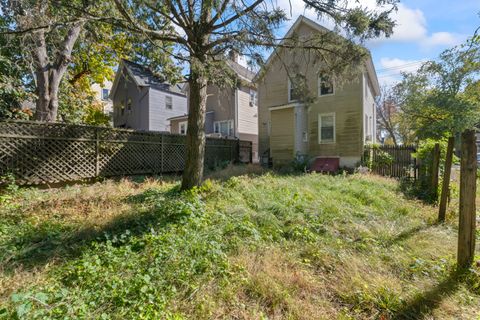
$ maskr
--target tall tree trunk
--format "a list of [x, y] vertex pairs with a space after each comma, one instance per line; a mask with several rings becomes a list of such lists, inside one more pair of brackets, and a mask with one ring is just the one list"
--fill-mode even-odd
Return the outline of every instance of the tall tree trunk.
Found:
[[191, 70], [189, 81], [189, 113], [186, 139], [187, 153], [185, 168], [182, 180], [182, 190], [190, 189], [201, 184], [203, 176], [205, 145], [206, 141], [205, 134], [205, 118], [207, 98], [207, 91], [208, 79], [193, 67]]
[[450, 188], [449, 189], [453, 154], [454, 142], [454, 137], [452, 136], [448, 138], [448, 142], [445, 162], [443, 178], [441, 195], [439, 209], [438, 221], [443, 222], [445, 221], [447, 205], [447, 201]]
[[37, 86], [36, 90], [38, 97], [36, 103], [36, 108], [35, 119], [41, 121], [45, 121], [49, 122], [56, 121], [58, 110], [58, 96], [60, 84], [71, 60], [71, 53], [76, 42], [85, 23], [82, 19], [72, 25], [58, 49], [59, 51], [56, 56], [53, 63], [51, 63], [47, 53], [47, 45], [45, 39], [45, 35], [43, 29], [35, 34], [35, 45], [33, 51], [34, 62], [36, 70]]
[[438, 190], [439, 174], [440, 152], [440, 147], [439, 143], [435, 143], [432, 155], [431, 179], [431, 189], [430, 189], [432, 201], [437, 202], [438, 200]]
[[472, 264], [474, 258], [476, 230], [476, 182], [477, 164], [476, 157], [477, 151], [475, 130], [467, 130], [462, 133], [461, 150], [460, 195], [459, 222], [458, 248], [457, 257], [457, 264], [460, 269], [467, 268]]
[[50, 88], [49, 90], [50, 83], [49, 76], [50, 64], [47, 52], [47, 47], [45, 37], [44, 30], [40, 30], [32, 35], [34, 40], [33, 57], [35, 69], [36, 85], [36, 92], [37, 96], [36, 105], [35, 120], [44, 121], [49, 116], [48, 107], [50, 103]]

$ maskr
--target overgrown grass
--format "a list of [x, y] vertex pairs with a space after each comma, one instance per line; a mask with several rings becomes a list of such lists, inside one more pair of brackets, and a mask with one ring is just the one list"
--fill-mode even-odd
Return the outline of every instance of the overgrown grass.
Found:
[[442, 225], [435, 225], [436, 209], [405, 198], [398, 192], [396, 181], [370, 176], [327, 176], [315, 174], [280, 176], [249, 167], [250, 175], [241, 175], [243, 169], [233, 167], [219, 173], [197, 190], [181, 193], [175, 179], [133, 181], [129, 179], [43, 191], [30, 189], [20, 191], [9, 205], [1, 209], [0, 244], [0, 318], [43, 319], [55, 318], [122, 319], [383, 319], [456, 318], [471, 319], [479, 316], [480, 294], [480, 269], [476, 267], [465, 274], [455, 274], [456, 227], [453, 222]]

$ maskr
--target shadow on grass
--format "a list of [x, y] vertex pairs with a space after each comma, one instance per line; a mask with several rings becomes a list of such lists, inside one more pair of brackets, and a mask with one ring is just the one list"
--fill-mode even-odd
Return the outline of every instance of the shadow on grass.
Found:
[[403, 241], [408, 239], [413, 236], [419, 233], [428, 229], [439, 225], [439, 223], [434, 222], [436, 223], [427, 223], [408, 229], [403, 231], [397, 235], [389, 239], [384, 242], [384, 246], [387, 247], [397, 244]]
[[442, 301], [456, 292], [463, 281], [465, 274], [469, 271], [452, 271], [448, 277], [428, 291], [418, 294], [416, 297], [409, 301], [401, 308], [394, 313], [391, 318], [396, 320], [405, 319], [424, 319], [432, 313], [435, 309], [439, 307]]
[[428, 186], [426, 183], [419, 180], [407, 179], [400, 179], [399, 184], [398, 190], [405, 195], [407, 199], [415, 200], [419, 200], [426, 204], [433, 205], [437, 202], [438, 195], [428, 188]]
[[123, 234], [128, 229], [131, 236], [137, 236], [149, 231], [153, 227], [161, 229], [169, 224], [177, 222], [179, 217], [162, 214], [161, 207], [152, 206], [152, 201], [159, 198], [170, 199], [180, 195], [179, 187], [176, 186], [166, 191], [161, 191], [153, 189], [149, 189], [139, 194], [127, 197], [123, 200], [132, 204], [132, 210], [113, 219], [103, 226], [90, 226], [75, 230], [76, 226], [70, 226], [66, 227], [57, 223], [45, 222], [21, 236], [14, 239], [5, 245], [6, 248], [15, 248], [11, 255], [5, 254], [0, 262], [0, 268], [7, 272], [12, 271], [20, 265], [24, 268], [29, 269], [43, 265], [56, 260], [64, 261], [78, 257], [93, 242], [101, 243], [107, 240], [106, 234], [110, 237]]

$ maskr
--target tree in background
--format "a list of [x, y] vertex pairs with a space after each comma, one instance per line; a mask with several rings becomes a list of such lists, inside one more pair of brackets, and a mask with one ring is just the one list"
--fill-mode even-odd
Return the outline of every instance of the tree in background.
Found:
[[[385, 137], [383, 137], [385, 144], [390, 144], [397, 145], [402, 144], [406, 145], [415, 143], [415, 133], [410, 127], [409, 123], [405, 121], [400, 106], [400, 95], [397, 86], [388, 86], [386, 85], [381, 87], [380, 94], [376, 100], [376, 106], [377, 122], [379, 130], [376, 131], [378, 135], [387, 133]], [[377, 140], [383, 140], [380, 135]]]
[[305, 43], [300, 39], [279, 39], [274, 31], [286, 20], [285, 12], [268, 1], [259, 0], [243, 1], [220, 0], [216, 1], [184, 0], [175, 1], [169, 0], [163, 2], [147, 0], [132, 1], [122, 0], [113, 0], [121, 19], [112, 20], [115, 24], [127, 30], [147, 37], [153, 40], [168, 42], [174, 44], [176, 51], [168, 50], [164, 53], [188, 64], [189, 106], [186, 167], [183, 174], [182, 189], [188, 189], [200, 184], [202, 180], [205, 143], [205, 134], [204, 130], [207, 94], [207, 87], [209, 83], [221, 84], [234, 82], [228, 75], [224, 57], [227, 51], [234, 50], [240, 54], [249, 54], [257, 62], [264, 61], [259, 53], [266, 48], [303, 48], [316, 51], [327, 61], [333, 62], [329, 66], [338, 70], [337, 74], [347, 74], [346, 70], [350, 70], [352, 65], [358, 66], [369, 53], [354, 40], [360, 41], [385, 34], [391, 35], [394, 23], [389, 17], [389, 13], [396, 8], [396, 0], [377, 0], [377, 10], [369, 10], [360, 6], [353, 8], [345, 0], [304, 0], [306, 7], [316, 10], [319, 18], [332, 19], [353, 41], [346, 41], [335, 32], [327, 32], [316, 41]]
[[10, 33], [22, 35], [21, 45], [22, 49], [20, 53], [24, 61], [29, 61], [35, 86], [36, 104], [35, 119], [45, 121], [55, 121], [59, 104], [58, 95], [62, 79], [72, 59], [72, 51], [86, 23], [85, 19], [68, 11], [64, 6], [56, 4], [48, 0], [37, 1], [19, 0], [14, 1], [4, 0], [2, 4], [2, 14], [9, 17], [12, 22], [8, 27], [13, 28]]
[[402, 82], [396, 86], [400, 99], [400, 107], [403, 113], [403, 121], [409, 124], [420, 140], [430, 138], [435, 139], [448, 138], [448, 143], [444, 171], [443, 184], [439, 209], [439, 221], [444, 221], [445, 217], [455, 136], [478, 125], [480, 121], [480, 102], [478, 93], [480, 65], [480, 44], [472, 38], [464, 44], [442, 52], [437, 61], [431, 61], [424, 63], [416, 74], [405, 74]]
[[[108, 23], [104, 23], [102, 18], [93, 18], [85, 14], [87, 9], [91, 12], [102, 12], [113, 7], [108, 2], [43, 0], [34, 2], [26, 0], [17, 1], [0, 0], [3, 9], [0, 13], [0, 50], [5, 58], [2, 63], [2, 93], [11, 88], [10, 84], [15, 83], [19, 93], [31, 93], [27, 96], [14, 95], [18, 98], [15, 103], [5, 94], [0, 95], [1, 102], [17, 113], [3, 113], [2, 118], [10, 118], [23, 113], [20, 104], [27, 99], [36, 102], [36, 110], [35, 119], [46, 121], [83, 122], [91, 118], [91, 112], [100, 108], [95, 100], [95, 92], [90, 89], [93, 83], [103, 84], [106, 80], [113, 80], [114, 70], [120, 58], [125, 58], [142, 63], [172, 78], [178, 78], [179, 70], [163, 52], [168, 46], [160, 42], [154, 42], [140, 35], [125, 32]], [[3, 72], [8, 64], [8, 70], [15, 70], [14, 81], [4, 81], [3, 78], [8, 75]]]

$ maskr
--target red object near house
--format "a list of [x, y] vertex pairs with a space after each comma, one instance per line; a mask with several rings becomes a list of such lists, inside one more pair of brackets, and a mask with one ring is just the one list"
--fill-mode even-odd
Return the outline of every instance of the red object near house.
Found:
[[311, 171], [318, 172], [334, 172], [338, 171], [339, 167], [339, 162], [340, 158], [338, 157], [317, 157], [313, 162], [310, 168]]

